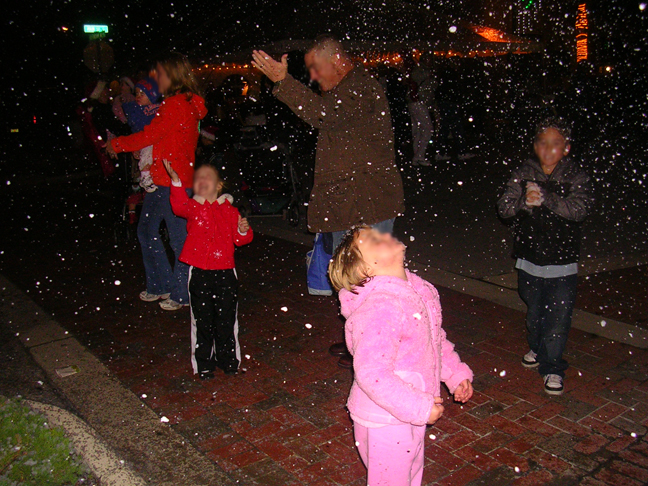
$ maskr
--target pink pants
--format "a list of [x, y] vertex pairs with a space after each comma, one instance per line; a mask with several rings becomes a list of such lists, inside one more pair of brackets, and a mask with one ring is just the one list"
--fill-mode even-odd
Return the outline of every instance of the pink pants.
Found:
[[403, 425], [388, 426], [377, 428], [368, 428], [354, 423], [354, 433], [360, 456], [368, 471], [367, 486], [421, 486], [424, 467], [424, 450], [425, 426]]

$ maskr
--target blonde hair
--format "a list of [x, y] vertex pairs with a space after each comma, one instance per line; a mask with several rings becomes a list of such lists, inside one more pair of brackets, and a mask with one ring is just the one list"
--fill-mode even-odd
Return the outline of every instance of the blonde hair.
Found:
[[371, 229], [371, 227], [364, 225], [359, 225], [352, 228], [343, 238], [341, 242], [335, 251], [329, 264], [329, 277], [334, 289], [339, 292], [343, 288], [355, 293], [355, 288], [364, 285], [371, 278], [367, 271], [362, 255], [358, 246], [358, 238], [362, 230]]
[[193, 94], [201, 95], [197, 80], [194, 74], [190, 63], [186, 56], [176, 52], [171, 52], [169, 55], [159, 60], [159, 64], [164, 68], [171, 82], [167, 95], [186, 94], [189, 100]]

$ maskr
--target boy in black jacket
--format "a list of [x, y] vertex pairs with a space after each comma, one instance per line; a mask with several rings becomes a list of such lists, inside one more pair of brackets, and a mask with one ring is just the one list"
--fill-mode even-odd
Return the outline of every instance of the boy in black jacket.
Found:
[[594, 204], [590, 177], [568, 156], [570, 149], [570, 129], [564, 121], [558, 118], [544, 120], [537, 128], [534, 144], [536, 158], [528, 160], [513, 172], [504, 193], [498, 202], [498, 212], [502, 218], [512, 220], [515, 234], [513, 255], [517, 260], [519, 294], [528, 307], [526, 319], [527, 335], [530, 351], [522, 358], [522, 364], [529, 368], [537, 367], [544, 380], [545, 392], [551, 395], [562, 395], [564, 374], [569, 364], [562, 357], [570, 328], [577, 287], [577, 265], [580, 248], [580, 225]]

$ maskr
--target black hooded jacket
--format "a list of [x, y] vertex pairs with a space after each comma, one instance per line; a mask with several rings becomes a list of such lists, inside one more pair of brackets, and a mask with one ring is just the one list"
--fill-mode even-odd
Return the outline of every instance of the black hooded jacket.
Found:
[[[505, 191], [497, 205], [499, 215], [505, 220], [512, 221], [514, 230], [514, 257], [523, 259], [539, 266], [554, 265], [564, 265], [577, 262], [580, 254], [580, 224], [587, 216], [594, 202], [590, 177], [570, 158], [566, 157], [560, 161], [551, 174], [545, 174], [537, 160], [530, 159], [513, 172]], [[542, 206], [532, 207], [526, 206], [526, 187], [529, 182], [535, 182], [540, 188], [543, 199]]]

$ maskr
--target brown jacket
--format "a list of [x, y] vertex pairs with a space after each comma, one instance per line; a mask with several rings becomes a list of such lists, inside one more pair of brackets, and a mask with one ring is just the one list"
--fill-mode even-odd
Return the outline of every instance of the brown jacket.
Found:
[[395, 162], [393, 133], [388, 103], [381, 85], [362, 67], [354, 67], [336, 87], [320, 96], [289, 75], [274, 88], [274, 94], [302, 119], [319, 130], [313, 188], [308, 209], [308, 226], [312, 232], [323, 232], [345, 230], [358, 223], [374, 224], [395, 217], [404, 212], [404, 199], [401, 177]]

